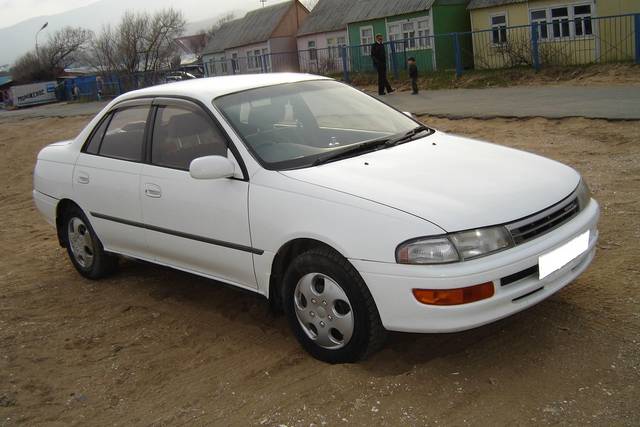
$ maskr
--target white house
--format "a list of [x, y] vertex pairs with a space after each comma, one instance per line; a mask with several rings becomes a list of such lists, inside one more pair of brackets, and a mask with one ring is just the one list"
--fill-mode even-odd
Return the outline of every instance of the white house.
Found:
[[297, 44], [300, 67], [301, 71], [324, 74], [335, 72], [341, 72], [343, 68], [343, 61], [340, 47], [348, 44], [347, 26], [346, 17], [350, 14], [348, 13], [358, 2], [351, 0], [321, 0], [313, 9], [298, 31], [297, 38]]

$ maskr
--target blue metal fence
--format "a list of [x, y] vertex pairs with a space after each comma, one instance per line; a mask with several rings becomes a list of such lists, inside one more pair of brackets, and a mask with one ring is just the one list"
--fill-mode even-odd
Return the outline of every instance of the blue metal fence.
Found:
[[[640, 13], [602, 17], [586, 17], [571, 19], [536, 21], [529, 25], [513, 26], [497, 26], [487, 30], [442, 34], [385, 42], [388, 72], [396, 77], [405, 69], [408, 57], [415, 57], [420, 72], [429, 72], [439, 70], [454, 70], [458, 76], [470, 69], [499, 69], [526, 66], [538, 70], [544, 67], [616, 62], [640, 62]], [[211, 60], [203, 64], [208, 76], [281, 71], [300, 71], [324, 75], [339, 76], [348, 81], [353, 73], [373, 73], [374, 69], [370, 56], [370, 45], [353, 45], [279, 53], [275, 53], [246, 58]]]
[[[640, 13], [625, 15], [542, 21], [520, 26], [499, 26], [485, 30], [434, 35], [414, 38], [393, 40], [386, 43], [388, 73], [398, 79], [407, 66], [407, 58], [414, 57], [421, 73], [443, 70], [453, 70], [459, 76], [469, 69], [499, 69], [517, 67], [530, 67], [537, 70], [551, 66], [583, 65], [599, 63], [627, 62], [640, 64]], [[297, 71], [330, 76], [349, 81], [357, 74], [370, 74], [375, 72], [370, 55], [370, 45], [347, 45], [320, 49], [311, 49], [294, 52], [277, 53], [208, 61], [202, 64], [206, 76], [291, 71]], [[60, 100], [84, 99], [89, 100], [114, 97], [128, 91], [171, 81], [169, 77], [177, 70], [166, 70], [154, 72], [129, 74], [111, 74], [70, 79], [64, 81], [56, 90]]]

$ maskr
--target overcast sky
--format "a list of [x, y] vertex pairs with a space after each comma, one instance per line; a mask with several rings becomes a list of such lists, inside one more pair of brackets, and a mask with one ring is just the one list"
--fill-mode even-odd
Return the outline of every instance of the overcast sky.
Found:
[[[184, 15], [188, 22], [197, 21], [214, 17], [232, 10], [249, 10], [261, 7], [260, 0], [131, 0], [113, 0], [114, 11], [118, 12], [118, 16], [128, 8], [145, 10], [150, 12], [167, 7], [173, 7], [183, 11]], [[0, 28], [6, 28], [31, 18], [58, 14], [89, 5], [100, 0], [0, 0]], [[267, 5], [279, 2], [284, 0], [268, 0]], [[83, 25], [80, 23], [69, 23], [73, 25]]]
[[0, 27], [7, 27], [27, 19], [37, 16], [50, 15], [55, 14], [90, 4], [97, 0], [0, 0], [0, 9], [2, 18], [0, 20]]

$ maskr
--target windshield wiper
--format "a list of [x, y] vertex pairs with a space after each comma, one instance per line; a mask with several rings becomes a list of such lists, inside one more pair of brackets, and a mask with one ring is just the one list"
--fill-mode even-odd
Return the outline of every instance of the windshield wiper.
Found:
[[415, 136], [423, 132], [431, 130], [425, 126], [421, 125], [409, 131], [402, 135], [392, 138], [388, 139], [384, 144], [388, 147], [395, 146], [403, 143], [411, 141]]
[[334, 160], [358, 153], [381, 147], [383, 148], [390, 138], [382, 138], [368, 141], [361, 143], [348, 146], [330, 153], [315, 160], [312, 164], [312, 166], [317, 166], [328, 162]]
[[425, 131], [429, 131], [430, 129], [424, 126], [419, 126], [403, 134], [371, 140], [358, 144], [352, 145], [328, 154], [328, 155], [320, 157], [313, 162], [311, 166], [317, 166], [332, 161], [372, 149], [380, 149], [394, 146], [409, 141], [417, 135]]

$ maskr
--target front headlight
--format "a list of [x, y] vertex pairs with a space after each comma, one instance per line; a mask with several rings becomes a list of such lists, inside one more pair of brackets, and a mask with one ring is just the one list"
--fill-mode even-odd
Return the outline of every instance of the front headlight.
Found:
[[577, 201], [578, 199], [579, 208], [581, 211], [586, 208], [592, 197], [591, 192], [584, 178], [582, 178], [576, 191]]
[[439, 264], [455, 262], [460, 260], [458, 253], [449, 239], [445, 236], [441, 237], [425, 238], [408, 241], [397, 247], [396, 254], [396, 259], [398, 263], [405, 264]]
[[514, 246], [510, 233], [505, 227], [497, 226], [465, 231], [432, 238], [424, 238], [411, 240], [402, 244], [397, 248], [396, 257], [397, 262], [403, 264], [440, 264], [468, 260], [488, 255]]

